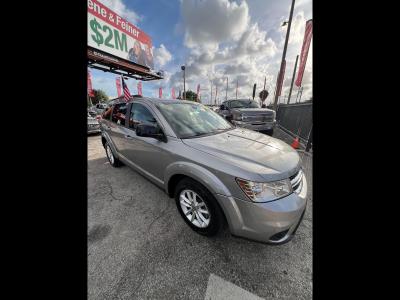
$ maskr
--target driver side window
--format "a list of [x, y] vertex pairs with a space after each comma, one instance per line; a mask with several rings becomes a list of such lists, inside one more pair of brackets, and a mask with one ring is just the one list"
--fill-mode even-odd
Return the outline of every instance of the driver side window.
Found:
[[154, 125], [158, 123], [152, 114], [146, 107], [141, 104], [137, 103], [133, 103], [131, 107], [130, 115], [129, 120], [129, 128], [136, 130], [137, 125], [140, 124], [152, 124]]

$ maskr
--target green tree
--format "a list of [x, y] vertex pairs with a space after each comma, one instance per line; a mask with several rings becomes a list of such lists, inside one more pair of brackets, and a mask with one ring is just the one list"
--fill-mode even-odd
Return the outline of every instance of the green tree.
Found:
[[94, 105], [95, 105], [100, 102], [105, 102], [109, 100], [109, 98], [106, 93], [102, 90], [98, 89], [100, 90], [93, 89], [94, 97], [91, 97], [92, 103]]
[[197, 101], [197, 94], [190, 90], [186, 91], [184, 94], [183, 92], [184, 96], [185, 101], [186, 100], [193, 101]]

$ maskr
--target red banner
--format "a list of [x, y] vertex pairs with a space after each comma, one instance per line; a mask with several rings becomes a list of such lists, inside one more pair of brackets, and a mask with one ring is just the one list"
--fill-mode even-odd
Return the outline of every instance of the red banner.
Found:
[[175, 92], [174, 88], [172, 88], [171, 93], [171, 98], [174, 99], [175, 99]]
[[90, 97], [94, 97], [94, 93], [92, 88], [92, 84], [91, 75], [90, 71], [88, 69], [87, 82], [88, 94]]
[[162, 96], [162, 87], [160, 87], [159, 90], [159, 97], [161, 100]]
[[118, 97], [120, 97], [122, 95], [121, 90], [121, 84], [120, 77], [116, 77], [116, 84]]
[[282, 95], [281, 94], [284, 78], [286, 65], [286, 60], [284, 60], [282, 66], [282, 68], [279, 73], [278, 89], [277, 92], [278, 96]]
[[303, 76], [307, 59], [309, 48], [311, 42], [312, 34], [312, 30], [313, 24], [312, 20], [308, 20], [306, 23], [305, 33], [301, 52], [300, 59], [298, 74], [295, 84], [299, 87], [301, 86]]
[[137, 85], [137, 90], [138, 90], [137, 94], [141, 96], [142, 96], [142, 84], [140, 80]]

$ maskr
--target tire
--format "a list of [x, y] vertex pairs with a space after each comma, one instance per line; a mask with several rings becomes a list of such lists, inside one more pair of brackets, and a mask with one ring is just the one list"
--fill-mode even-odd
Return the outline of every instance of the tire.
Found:
[[104, 146], [106, 153], [107, 158], [111, 166], [115, 167], [119, 167], [122, 166], [122, 162], [117, 158], [115, 156], [108, 142], [105, 142]]
[[[175, 199], [178, 210], [185, 222], [196, 232], [205, 236], [214, 236], [223, 228], [224, 216], [216, 200], [213, 196], [204, 186], [193, 180], [188, 178], [183, 178], [177, 185], [175, 191]], [[195, 215], [193, 219], [193, 224], [189, 219], [193, 218], [193, 213], [189, 213], [186, 217], [184, 210], [192, 209], [189, 204], [190, 202], [193, 204], [190, 200], [190, 191], [193, 197], [196, 193], [195, 199], [196, 198], [195, 204], [198, 205]], [[187, 199], [190, 201], [188, 202], [181, 198], [182, 194]], [[208, 219], [206, 213], [202, 213], [208, 210]], [[182, 200], [185, 204], [181, 205]], [[201, 204], [202, 201], [204, 205]]]
[[274, 129], [270, 129], [268, 130], [264, 130], [263, 133], [268, 134], [266, 135], [272, 136], [274, 131]]

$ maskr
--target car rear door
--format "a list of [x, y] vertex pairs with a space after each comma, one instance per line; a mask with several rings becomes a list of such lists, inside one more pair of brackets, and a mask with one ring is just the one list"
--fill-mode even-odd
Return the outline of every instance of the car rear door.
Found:
[[118, 103], [114, 105], [111, 116], [111, 121], [107, 124], [108, 126], [107, 131], [116, 149], [119, 153], [123, 151], [124, 145], [124, 141], [126, 133], [126, 129], [125, 125], [127, 106], [128, 104], [124, 102]]

